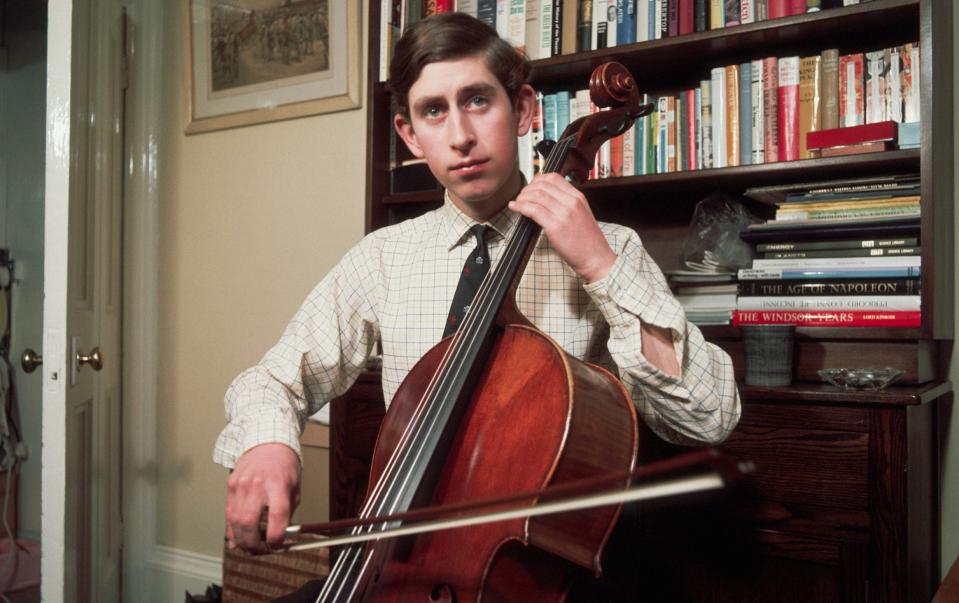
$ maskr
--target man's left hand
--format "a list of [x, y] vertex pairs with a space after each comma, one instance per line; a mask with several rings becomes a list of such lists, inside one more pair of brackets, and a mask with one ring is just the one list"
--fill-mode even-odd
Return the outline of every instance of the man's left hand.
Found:
[[551, 244], [576, 273], [588, 283], [602, 279], [610, 270], [617, 258], [599, 227], [584, 195], [570, 183], [557, 173], [537, 175], [531, 183], [521, 190], [517, 198], [508, 204], [511, 209], [533, 220], [542, 227]]

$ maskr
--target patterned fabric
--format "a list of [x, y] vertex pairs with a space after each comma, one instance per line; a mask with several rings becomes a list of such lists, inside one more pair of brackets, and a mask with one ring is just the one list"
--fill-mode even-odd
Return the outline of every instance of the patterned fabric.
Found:
[[[447, 200], [443, 207], [418, 217], [371, 233], [345, 255], [308, 296], [277, 343], [256, 365], [240, 374], [229, 387], [225, 400], [227, 424], [215, 444], [214, 461], [230, 468], [244, 451], [262, 443], [281, 442], [300, 452], [298, 440], [306, 418], [348, 389], [363, 369], [378, 340], [382, 343], [382, 386], [388, 402], [418, 359], [441, 339], [461, 269], [471, 250], [470, 228], [476, 224]], [[604, 279], [587, 284], [559, 257], [544, 235], [539, 238], [517, 292], [517, 307], [537, 326], [573, 356], [606, 367], [620, 376], [647, 425], [664, 439], [682, 443], [718, 443], [725, 439], [738, 422], [741, 407], [729, 356], [705, 340], [698, 329], [687, 321], [680, 305], [670, 293], [664, 277], [632, 229], [601, 222], [600, 227], [618, 258]], [[641, 322], [670, 330], [682, 375], [676, 378], [659, 370], [642, 356]], [[487, 239], [492, 264], [497, 262], [520, 215], [505, 209], [486, 223], [492, 229]]]
[[454, 333], [465, 316], [484, 278], [489, 270], [490, 260], [485, 240], [489, 227], [482, 225], [475, 225], [470, 230], [476, 240], [476, 246], [466, 260], [451, 304], [443, 337], [449, 336]]

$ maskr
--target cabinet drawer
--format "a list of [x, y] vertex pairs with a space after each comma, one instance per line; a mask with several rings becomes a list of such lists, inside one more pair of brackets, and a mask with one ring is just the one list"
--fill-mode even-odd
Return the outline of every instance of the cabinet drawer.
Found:
[[813, 407], [797, 405], [780, 406], [751, 403], [744, 405], [741, 423], [723, 446], [727, 452], [744, 460], [752, 461], [757, 468], [747, 484], [749, 504], [755, 504], [756, 519], [764, 520], [799, 520], [828, 516], [834, 522], [853, 527], [866, 527], [868, 520], [868, 459], [869, 437], [866, 412], [855, 409]]

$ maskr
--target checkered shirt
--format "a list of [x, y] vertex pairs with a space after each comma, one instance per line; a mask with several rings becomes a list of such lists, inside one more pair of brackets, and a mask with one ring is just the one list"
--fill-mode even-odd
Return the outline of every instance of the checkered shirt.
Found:
[[[215, 444], [214, 461], [231, 469], [242, 452], [262, 443], [280, 442], [300, 452], [298, 440], [306, 419], [329, 401], [345, 392], [362, 371], [379, 338], [382, 343], [382, 386], [388, 402], [415, 363], [441, 339], [452, 298], [465, 260], [475, 245], [469, 230], [475, 223], [447, 200], [443, 207], [419, 217], [375, 231], [350, 250], [308, 296], [275, 346], [253, 367], [238, 375], [224, 397], [228, 423]], [[740, 403], [729, 356], [715, 345], [705, 342], [700, 330], [686, 320], [682, 308], [669, 291], [661, 271], [648, 254], [634, 230], [618, 225], [599, 223], [617, 259], [605, 278], [586, 284], [557, 254], [544, 235], [539, 238], [517, 293], [518, 309], [573, 356], [608, 368], [620, 376], [646, 425], [665, 439], [680, 443], [718, 443], [725, 439], [739, 421]], [[670, 330], [682, 375], [676, 378], [659, 370], [641, 355], [641, 322]], [[506, 208], [486, 223], [494, 229], [487, 238], [494, 267], [520, 217]]]

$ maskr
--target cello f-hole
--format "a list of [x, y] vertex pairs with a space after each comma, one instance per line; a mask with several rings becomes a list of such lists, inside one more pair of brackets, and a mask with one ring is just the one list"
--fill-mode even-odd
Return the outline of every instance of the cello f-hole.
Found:
[[429, 599], [431, 603], [457, 603], [457, 599], [454, 588], [447, 584], [439, 584], [434, 586], [431, 591]]

